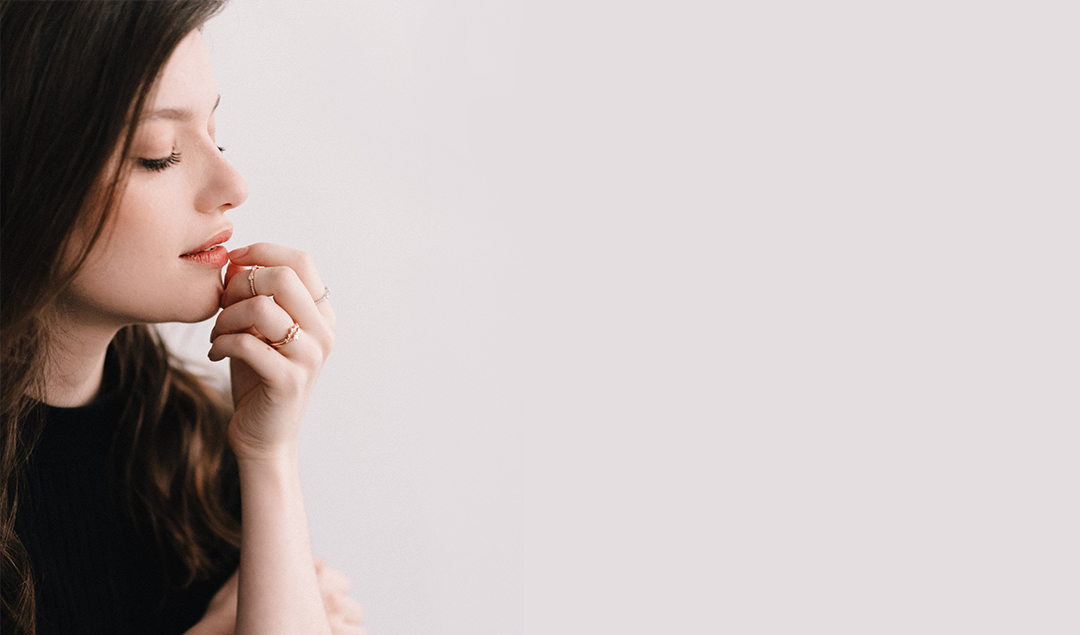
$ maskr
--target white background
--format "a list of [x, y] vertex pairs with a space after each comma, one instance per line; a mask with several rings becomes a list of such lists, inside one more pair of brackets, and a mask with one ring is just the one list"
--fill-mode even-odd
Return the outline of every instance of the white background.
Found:
[[1078, 169], [1080, 162], [1077, 9], [1067, 2], [742, 2], [738, 3], [298, 2], [238, 0], [206, 30], [220, 90], [219, 139], [251, 187], [231, 247], [265, 239], [309, 250], [333, 291], [338, 341], [308, 413], [302, 438], [304, 488], [316, 551], [350, 576], [373, 633], [1076, 633], [1080, 628], [1079, 432]]

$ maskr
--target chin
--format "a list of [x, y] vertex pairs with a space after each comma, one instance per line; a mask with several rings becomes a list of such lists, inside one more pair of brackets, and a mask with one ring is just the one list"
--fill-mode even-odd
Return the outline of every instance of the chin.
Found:
[[220, 303], [222, 292], [219, 287], [217, 291], [186, 303], [178, 316], [172, 321], [188, 323], [195, 323], [204, 321], [212, 318], [217, 314], [220, 309]]

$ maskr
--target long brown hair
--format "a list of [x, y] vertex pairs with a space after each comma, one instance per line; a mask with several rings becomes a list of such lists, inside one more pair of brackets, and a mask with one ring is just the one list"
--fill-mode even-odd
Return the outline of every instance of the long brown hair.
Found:
[[[1, 2], [0, 9], [0, 229], [0, 349], [3, 389], [0, 401], [0, 514], [0, 576], [3, 632], [35, 632], [34, 576], [28, 554], [14, 529], [24, 474], [42, 423], [31, 395], [42, 394], [51, 314], [98, 237], [123, 189], [123, 168], [111, 169], [110, 159], [118, 148], [123, 166], [151, 85], [180, 41], [218, 11], [225, 0], [70, 2]], [[226, 432], [231, 403], [178, 365], [149, 327], [138, 325], [122, 329], [112, 343], [128, 398], [113, 447], [114, 473], [131, 517], [147, 519], [157, 545], [178, 554], [189, 574], [187, 584], [218, 572], [215, 555], [222, 547], [239, 548], [239, 525], [221, 503], [222, 481], [236, 465], [227, 443]], [[89, 223], [91, 239], [87, 244], [74, 242], [76, 226]]]

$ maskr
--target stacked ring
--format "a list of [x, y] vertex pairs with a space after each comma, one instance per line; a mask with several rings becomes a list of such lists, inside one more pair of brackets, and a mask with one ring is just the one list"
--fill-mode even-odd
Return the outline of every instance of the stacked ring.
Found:
[[324, 294], [318, 299], [313, 302], [317, 305], [329, 298], [329, 288], [324, 285]]
[[269, 342], [269, 345], [275, 348], [280, 348], [293, 341], [299, 336], [300, 330], [300, 325], [294, 322], [294, 323], [290, 328], [285, 338], [274, 342]]

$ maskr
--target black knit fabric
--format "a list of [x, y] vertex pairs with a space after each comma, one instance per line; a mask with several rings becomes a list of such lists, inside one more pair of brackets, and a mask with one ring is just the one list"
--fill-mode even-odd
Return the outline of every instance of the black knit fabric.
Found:
[[[32, 454], [24, 492], [16, 518], [16, 531], [29, 552], [34, 572], [39, 634], [160, 634], [183, 633], [200, 619], [209, 601], [239, 563], [238, 552], [220, 554], [229, 572], [181, 589], [182, 567], [175, 553], [161, 554], [122, 510], [118, 497], [110, 490], [109, 449], [125, 401], [123, 388], [117, 387], [88, 406], [73, 408], [43, 407], [48, 415], [42, 435]], [[226, 497], [229, 508], [239, 518], [239, 483], [229, 483]]]

